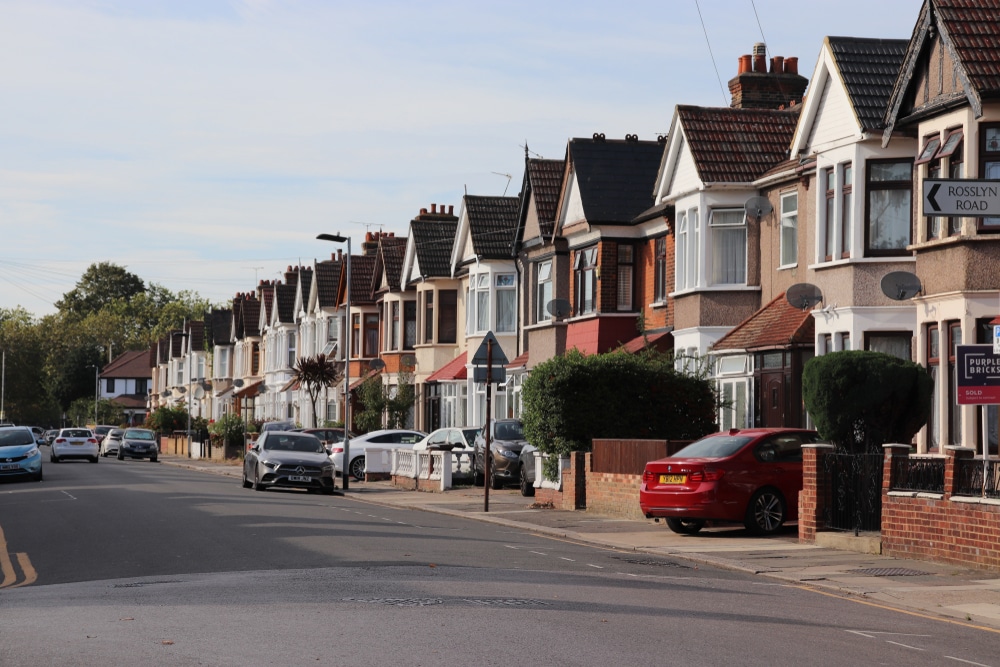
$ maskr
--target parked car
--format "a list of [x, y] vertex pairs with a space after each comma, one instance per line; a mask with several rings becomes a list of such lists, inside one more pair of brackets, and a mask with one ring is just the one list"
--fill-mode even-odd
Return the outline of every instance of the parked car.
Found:
[[[412, 445], [426, 436], [424, 432], [402, 429], [383, 429], [374, 431], [355, 437], [351, 437], [349, 441], [350, 459], [348, 470], [353, 478], [357, 480], [363, 480], [365, 469], [365, 452], [370, 445], [381, 446], [385, 448], [395, 445]], [[338, 443], [331, 447], [330, 457], [334, 464], [338, 473], [342, 475], [344, 470], [344, 450], [343, 443]]]
[[43, 444], [47, 445], [51, 445], [52, 441], [57, 437], [59, 433], [59, 429], [51, 429], [45, 431], [43, 437]]
[[57, 463], [65, 459], [85, 458], [94, 463], [99, 462], [99, 440], [89, 428], [62, 428], [50, 447], [50, 462]]
[[243, 487], [262, 491], [272, 487], [303, 488], [311, 492], [333, 493], [335, 488], [334, 467], [319, 439], [315, 435], [298, 432], [265, 431], [246, 454], [243, 465], [242, 480]]
[[106, 457], [113, 453], [116, 454], [118, 453], [124, 429], [119, 429], [111, 429], [101, 442], [101, 455]]
[[529, 444], [525, 444], [522, 448], [518, 458], [519, 472], [518, 476], [521, 495], [525, 497], [531, 497], [535, 495], [535, 488], [534, 486], [536, 477], [535, 470], [535, 453], [537, 448]]
[[278, 420], [274, 421], [266, 422], [261, 426], [261, 432], [274, 431], [293, 431], [296, 427], [294, 420]]
[[42, 458], [35, 435], [29, 428], [12, 426], [0, 428], [0, 478], [11, 478], [28, 477], [37, 481], [43, 481]]
[[645, 466], [639, 496], [640, 509], [647, 518], [665, 518], [669, 529], [681, 534], [695, 534], [708, 522], [742, 522], [748, 531], [755, 534], [773, 534], [787, 520], [798, 518], [797, 499], [803, 484], [801, 446], [820, 440], [816, 431], [787, 428], [754, 428], [716, 433], [696, 441], [669, 457], [649, 462]]
[[[519, 481], [520, 462], [519, 455], [527, 442], [524, 437], [522, 421], [515, 419], [499, 419], [489, 421], [491, 427], [490, 448], [491, 452], [490, 479], [491, 488], [499, 489], [508, 484]], [[476, 435], [474, 447], [474, 465], [475, 483], [479, 485], [485, 482], [485, 457], [486, 426], [484, 426]]]
[[435, 430], [414, 444], [412, 449], [420, 451], [430, 449], [458, 451], [472, 451], [476, 435], [479, 429], [474, 428], [446, 427]]
[[43, 444], [43, 441], [45, 430], [40, 427], [34, 426], [30, 426], [26, 427], [32, 432], [34, 439], [35, 437], [36, 444]]
[[[341, 427], [331, 427], [329, 428], [313, 428], [293, 429], [298, 432], [308, 433], [314, 435], [318, 438], [325, 444], [333, 444], [342, 442], [344, 439], [344, 429]], [[355, 434], [351, 433], [349, 437], [356, 438]]]
[[151, 462], [158, 462], [158, 444], [155, 432], [149, 429], [135, 428], [127, 428], [122, 434], [117, 453], [117, 459], [121, 461], [127, 457], [132, 458], [149, 458]]
[[100, 443], [103, 439], [109, 432], [118, 427], [110, 425], [96, 425], [92, 430], [94, 434], [97, 438]]

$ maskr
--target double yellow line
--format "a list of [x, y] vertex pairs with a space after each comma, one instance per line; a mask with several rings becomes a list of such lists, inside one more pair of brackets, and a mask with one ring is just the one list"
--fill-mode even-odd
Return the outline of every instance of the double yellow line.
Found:
[[[0, 574], [3, 578], [0, 582], [0, 589], [21, 587], [34, 583], [37, 579], [37, 573], [34, 569], [26, 553], [9, 554], [7, 543], [2, 528], [0, 528]], [[15, 557], [24, 580], [19, 580], [13, 557]]]

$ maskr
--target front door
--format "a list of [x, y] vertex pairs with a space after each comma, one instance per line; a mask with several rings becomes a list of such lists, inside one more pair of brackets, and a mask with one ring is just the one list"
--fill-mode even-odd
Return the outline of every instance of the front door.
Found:
[[785, 374], [783, 370], [774, 372], [766, 372], [761, 375], [761, 414], [762, 422], [759, 426], [770, 427], [786, 426], [785, 420], [786, 416]]

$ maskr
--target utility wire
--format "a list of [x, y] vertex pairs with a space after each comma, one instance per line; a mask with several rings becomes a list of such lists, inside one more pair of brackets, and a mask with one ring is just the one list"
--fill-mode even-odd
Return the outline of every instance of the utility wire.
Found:
[[696, 7], [703, 30], [712, 63], [716, 74], [723, 100], [723, 106], [727, 106], [726, 92], [722, 82], [718, 67], [715, 61], [707, 31], [698, 0], [695, 0]]

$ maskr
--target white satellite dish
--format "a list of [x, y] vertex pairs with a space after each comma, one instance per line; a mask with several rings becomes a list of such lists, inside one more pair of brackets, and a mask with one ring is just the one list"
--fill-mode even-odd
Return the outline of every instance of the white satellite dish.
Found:
[[193, 395], [195, 399], [200, 399], [204, 397], [205, 393], [205, 389], [199, 384], [194, 390]]

